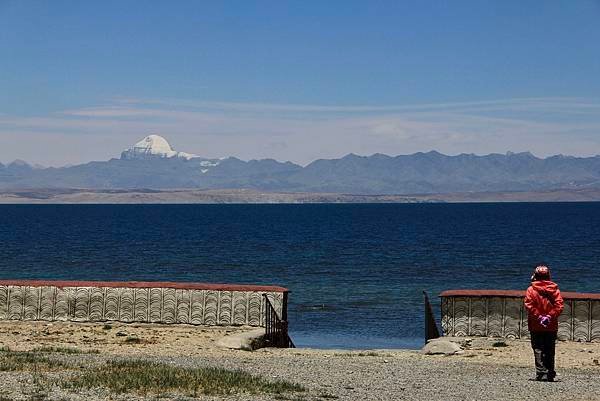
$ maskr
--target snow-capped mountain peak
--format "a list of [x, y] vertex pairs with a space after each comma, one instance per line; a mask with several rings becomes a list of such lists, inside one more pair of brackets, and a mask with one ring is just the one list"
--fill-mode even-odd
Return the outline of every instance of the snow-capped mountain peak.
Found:
[[7, 165], [6, 167], [10, 169], [17, 170], [30, 170], [34, 168], [30, 165], [30, 164], [25, 161], [20, 159], [16, 159]]
[[170, 158], [175, 157], [189, 159], [198, 157], [195, 155], [183, 152], [178, 152], [173, 149], [166, 139], [159, 135], [155, 134], [152, 134], [147, 136], [129, 148], [123, 151], [121, 155], [121, 159], [137, 159], [160, 158]]

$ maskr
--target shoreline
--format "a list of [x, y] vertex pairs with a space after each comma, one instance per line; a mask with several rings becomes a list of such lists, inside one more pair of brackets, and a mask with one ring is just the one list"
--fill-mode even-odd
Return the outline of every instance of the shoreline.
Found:
[[[44, 346], [73, 347], [85, 352], [125, 355], [172, 355], [191, 356], [212, 352], [217, 353], [235, 351], [226, 349], [219, 345], [219, 340], [226, 336], [231, 336], [257, 331], [264, 328], [252, 326], [204, 326], [181, 324], [167, 324], [108, 322], [24, 321], [0, 321], [0, 345], [16, 351], [27, 351]], [[453, 357], [460, 359], [478, 360], [493, 356], [495, 361], [504, 365], [519, 366], [529, 366], [532, 358], [529, 340], [470, 336], [472, 337], [445, 337], [462, 344], [464, 353]], [[557, 359], [564, 358], [562, 367], [598, 366], [600, 374], [600, 342], [578, 342], [557, 340]], [[371, 352], [389, 354], [420, 353], [420, 348], [382, 348], [366, 346], [362, 348], [320, 347], [304, 347], [283, 349], [271, 348], [260, 348], [252, 352], [306, 353], [313, 354], [347, 354]]]
[[60, 188], [49, 189], [41, 188], [7, 189], [0, 189], [0, 204], [171, 204], [373, 204], [476, 203], [583, 202], [600, 202], [600, 189], [589, 188], [577, 189], [554, 189], [535, 191], [456, 192], [452, 193], [410, 194], [365, 194], [314, 192], [281, 192], [261, 191], [249, 189], [112, 189]]

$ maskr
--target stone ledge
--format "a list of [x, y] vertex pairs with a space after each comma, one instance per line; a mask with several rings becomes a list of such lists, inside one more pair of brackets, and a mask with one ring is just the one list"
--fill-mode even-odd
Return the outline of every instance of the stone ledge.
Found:
[[264, 347], [264, 343], [265, 329], [257, 329], [249, 331], [225, 336], [217, 341], [217, 346], [222, 348], [252, 351]]

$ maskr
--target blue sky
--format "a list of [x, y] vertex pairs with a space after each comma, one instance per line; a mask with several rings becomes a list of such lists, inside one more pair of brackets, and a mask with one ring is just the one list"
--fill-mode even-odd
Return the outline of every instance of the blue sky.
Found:
[[166, 137], [176, 149], [211, 157], [234, 155], [245, 159], [268, 157], [305, 163], [317, 158], [376, 153], [403, 154], [434, 149], [448, 154], [529, 151], [541, 156], [560, 153], [586, 156], [600, 153], [600, 1], [457, 1], [447, 2], [411, 1], [228, 1], [104, 1], [100, 2], [0, 0], [0, 161], [5, 163], [16, 158], [54, 166], [109, 158], [147, 134], [157, 132]]

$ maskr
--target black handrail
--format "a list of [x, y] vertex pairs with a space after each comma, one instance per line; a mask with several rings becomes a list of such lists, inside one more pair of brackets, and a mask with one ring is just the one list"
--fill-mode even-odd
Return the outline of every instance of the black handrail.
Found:
[[288, 321], [280, 318], [277, 312], [266, 294], [262, 294], [265, 300], [265, 344], [267, 347], [290, 348], [296, 348], [288, 333]]

